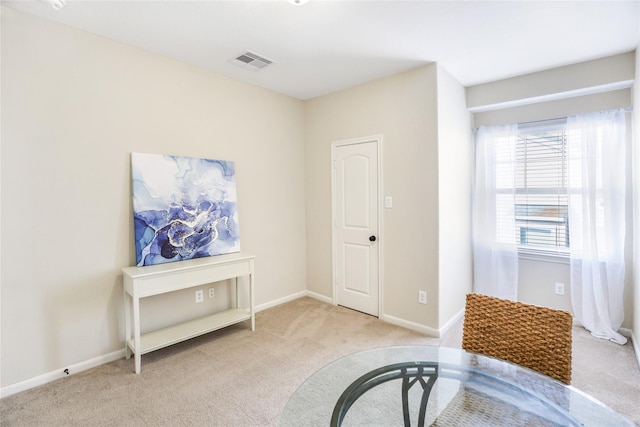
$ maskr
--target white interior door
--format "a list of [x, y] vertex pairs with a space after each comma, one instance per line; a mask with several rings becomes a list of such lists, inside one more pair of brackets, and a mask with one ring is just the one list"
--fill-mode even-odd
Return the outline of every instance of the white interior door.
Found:
[[378, 140], [369, 139], [350, 143], [336, 143], [333, 147], [334, 173], [334, 191], [333, 195], [334, 217], [334, 265], [335, 297], [338, 304], [375, 316], [379, 316], [379, 253], [378, 188]]

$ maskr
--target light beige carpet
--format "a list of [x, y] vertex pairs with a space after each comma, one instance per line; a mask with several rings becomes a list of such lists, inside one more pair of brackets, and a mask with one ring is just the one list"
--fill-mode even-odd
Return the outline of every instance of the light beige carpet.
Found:
[[[361, 350], [380, 346], [412, 344], [461, 347], [462, 321], [442, 338], [433, 338], [386, 323], [367, 315], [307, 298], [303, 298], [257, 314], [256, 331], [252, 332], [244, 325], [237, 325], [143, 356], [141, 375], [133, 374], [133, 359], [116, 361], [0, 400], [0, 425], [7, 426], [188, 426], [196, 425], [237, 426], [276, 426], [280, 412], [299, 385], [318, 369], [340, 357]], [[640, 424], [640, 371], [630, 344], [623, 346], [595, 339], [582, 329], [574, 328], [573, 385], [592, 395]]]

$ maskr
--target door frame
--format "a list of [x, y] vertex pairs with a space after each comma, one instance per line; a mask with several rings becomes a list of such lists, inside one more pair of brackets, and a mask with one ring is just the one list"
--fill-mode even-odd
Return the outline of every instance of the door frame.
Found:
[[376, 144], [377, 160], [377, 218], [378, 240], [377, 248], [378, 262], [378, 318], [383, 318], [384, 284], [384, 257], [383, 242], [384, 244], [383, 215], [383, 163], [382, 154], [383, 138], [381, 134], [351, 139], [334, 141], [331, 145], [331, 215], [332, 243], [332, 302], [334, 306], [339, 304], [337, 296], [337, 265], [336, 206], [335, 196], [336, 192], [336, 148], [343, 146], [354, 145], [374, 142]]

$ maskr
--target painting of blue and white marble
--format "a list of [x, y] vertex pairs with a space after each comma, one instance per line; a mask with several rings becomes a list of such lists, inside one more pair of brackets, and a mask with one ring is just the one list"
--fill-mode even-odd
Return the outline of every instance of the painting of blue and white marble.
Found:
[[137, 266], [158, 264], [236, 252], [240, 249], [234, 162], [164, 155], [132, 153], [131, 159], [132, 169], [135, 245]]

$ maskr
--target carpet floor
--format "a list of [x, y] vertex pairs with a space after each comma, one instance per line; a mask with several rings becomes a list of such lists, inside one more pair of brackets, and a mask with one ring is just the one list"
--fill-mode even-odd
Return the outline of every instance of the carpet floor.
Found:
[[[289, 398], [302, 383], [318, 369], [344, 355], [370, 348], [393, 345], [434, 345], [460, 348], [462, 333], [462, 320], [442, 338], [434, 338], [383, 322], [371, 316], [308, 298], [303, 298], [257, 313], [254, 333], [241, 323], [143, 356], [141, 375], [134, 375], [133, 359], [122, 359], [10, 396], [0, 399], [0, 425], [8, 426], [274, 426]], [[587, 393], [640, 424], [640, 372], [631, 343], [621, 346], [594, 338], [585, 330], [575, 327], [573, 334], [573, 386]]]

